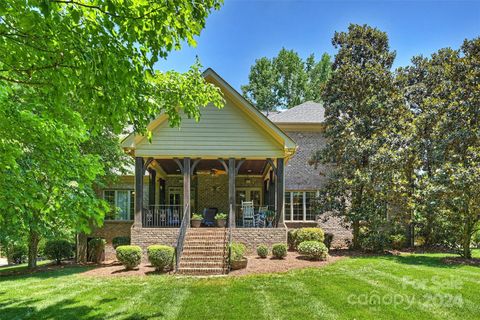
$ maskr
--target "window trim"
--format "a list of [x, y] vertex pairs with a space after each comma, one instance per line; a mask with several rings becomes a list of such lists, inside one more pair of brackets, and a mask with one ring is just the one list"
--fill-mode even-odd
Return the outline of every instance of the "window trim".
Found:
[[106, 216], [105, 215], [104, 221], [119, 221], [130, 222], [135, 220], [132, 218], [134, 214], [134, 208], [132, 212], [132, 204], [131, 197], [132, 199], [132, 194], [134, 194], [134, 190], [129, 188], [111, 188], [107, 189], [104, 189], [102, 193], [103, 198], [106, 202], [105, 193], [108, 192], [113, 191], [114, 193], [114, 202], [115, 202], [114, 206], [117, 207], [117, 195], [119, 191], [129, 191], [128, 204], [129, 213], [129, 219], [113, 219]]
[[[311, 220], [307, 220], [306, 217], [307, 212], [306, 201], [306, 193], [309, 192], [314, 192], [316, 197], [318, 197], [319, 193], [319, 191], [315, 189], [312, 189], [308, 190], [285, 190], [285, 198], [284, 200], [285, 204], [289, 203], [290, 215], [290, 219], [286, 219], [286, 214], [285, 217], [285, 221], [288, 222], [316, 222], [315, 218]], [[293, 199], [293, 192], [302, 193], [302, 208], [303, 212], [302, 216], [302, 220], [295, 220], [294, 217], [293, 210], [294, 206]], [[289, 201], [287, 201], [287, 193], [288, 193], [290, 197]]]

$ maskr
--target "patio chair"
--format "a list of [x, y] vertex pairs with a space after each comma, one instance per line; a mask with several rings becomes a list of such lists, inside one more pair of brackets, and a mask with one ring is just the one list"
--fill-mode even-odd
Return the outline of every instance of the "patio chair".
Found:
[[217, 214], [218, 210], [217, 208], [204, 208], [203, 215], [204, 219], [203, 220], [204, 225], [208, 227], [212, 227], [215, 226], [215, 215]]
[[253, 201], [242, 201], [242, 205], [243, 223], [243, 227], [255, 227], [255, 223], [254, 206]]

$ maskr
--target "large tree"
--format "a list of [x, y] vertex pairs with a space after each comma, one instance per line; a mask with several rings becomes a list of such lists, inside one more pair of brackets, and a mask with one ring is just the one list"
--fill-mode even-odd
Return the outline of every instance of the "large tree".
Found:
[[3, 191], [0, 197], [0, 239], [29, 235], [29, 266], [35, 266], [38, 242], [41, 237], [60, 232], [64, 226], [84, 231], [92, 220], [100, 223], [108, 207], [94, 196], [93, 185], [102, 181], [111, 165], [117, 163], [107, 156], [119, 157], [117, 135], [130, 125], [138, 132], [145, 133], [147, 123], [161, 112], [169, 114], [172, 125], [179, 124], [180, 112], [198, 120], [200, 113], [199, 106], [204, 106], [211, 102], [218, 106], [223, 103], [218, 89], [204, 81], [196, 64], [185, 74], [154, 71], [155, 64], [173, 49], [178, 49], [184, 39], [191, 45], [195, 44], [194, 36], [199, 35], [211, 10], [220, 8], [220, 1], [210, 0], [201, 2], [182, 0], [171, 2], [160, 1], [80, 0], [11, 0], [0, 2], [0, 118], [0, 187]]
[[295, 50], [289, 50], [282, 48], [276, 57], [271, 59], [264, 57], [256, 60], [250, 71], [248, 84], [242, 86], [243, 95], [259, 109], [268, 112], [280, 109], [293, 107], [306, 101], [320, 101], [324, 84], [330, 76], [331, 70], [331, 65], [330, 56], [324, 53], [319, 61], [316, 61], [313, 53], [304, 61]]

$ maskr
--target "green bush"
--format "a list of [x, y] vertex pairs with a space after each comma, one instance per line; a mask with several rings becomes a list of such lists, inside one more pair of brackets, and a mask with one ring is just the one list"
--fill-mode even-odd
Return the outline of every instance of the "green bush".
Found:
[[306, 241], [316, 241], [323, 242], [324, 240], [324, 233], [322, 229], [320, 228], [302, 228], [297, 230], [295, 234], [295, 248], [297, 249], [299, 244]]
[[233, 242], [230, 247], [230, 261], [240, 261], [244, 258], [245, 250], [246, 252], [246, 247], [244, 244], [240, 243]]
[[323, 242], [327, 248], [329, 250], [330, 250], [332, 242], [333, 242], [334, 234], [330, 233], [325, 233], [324, 237], [324, 241]]
[[101, 262], [104, 254], [105, 245], [106, 243], [105, 239], [99, 238], [92, 238], [88, 243], [88, 261], [99, 263]]
[[227, 214], [223, 213], [217, 213], [214, 218], [216, 220], [226, 220], [227, 218]]
[[287, 254], [287, 245], [283, 243], [277, 243], [272, 246], [272, 256], [278, 259], [283, 259]]
[[266, 258], [268, 255], [268, 247], [265, 245], [260, 245], [258, 246], [257, 247], [257, 252], [258, 256], [262, 258]]
[[480, 248], [480, 230], [478, 230], [473, 234], [472, 239], [472, 243], [476, 248]]
[[47, 258], [51, 259], [56, 261], [57, 265], [61, 265], [61, 260], [69, 258], [73, 256], [72, 244], [66, 240], [58, 239], [60, 240], [48, 240], [45, 244], [44, 252]]
[[323, 260], [327, 259], [328, 249], [324, 243], [319, 241], [304, 241], [298, 245], [298, 252], [303, 255], [313, 260]]
[[18, 244], [10, 244], [4, 245], [1, 247], [2, 251], [2, 254], [6, 257], [9, 264], [18, 264], [26, 262], [27, 258], [28, 251], [28, 247], [25, 243], [22, 243]]
[[112, 245], [115, 250], [118, 246], [125, 245], [130, 245], [131, 241], [130, 237], [126, 236], [120, 236], [112, 239]]
[[289, 250], [295, 250], [296, 232], [297, 234], [298, 229], [292, 229], [288, 231], [287, 236], [287, 242]]
[[406, 239], [405, 235], [401, 234], [390, 235], [390, 240], [392, 249], [399, 250], [404, 248], [406, 243]]
[[158, 271], [172, 270], [175, 262], [175, 250], [173, 247], [162, 245], [152, 245], [147, 248], [147, 253], [148, 259], [152, 266]]
[[116, 256], [119, 261], [124, 265], [127, 270], [130, 270], [136, 267], [140, 264], [141, 260], [142, 252], [141, 248], [139, 246], [126, 245], [117, 247], [116, 252]]

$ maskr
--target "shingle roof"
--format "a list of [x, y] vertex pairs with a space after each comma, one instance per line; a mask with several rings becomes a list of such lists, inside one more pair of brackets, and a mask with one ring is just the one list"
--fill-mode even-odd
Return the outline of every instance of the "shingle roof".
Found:
[[270, 115], [269, 118], [272, 122], [277, 123], [323, 123], [325, 118], [324, 117], [324, 108], [322, 103], [318, 103], [310, 101], [308, 101], [280, 113]]

